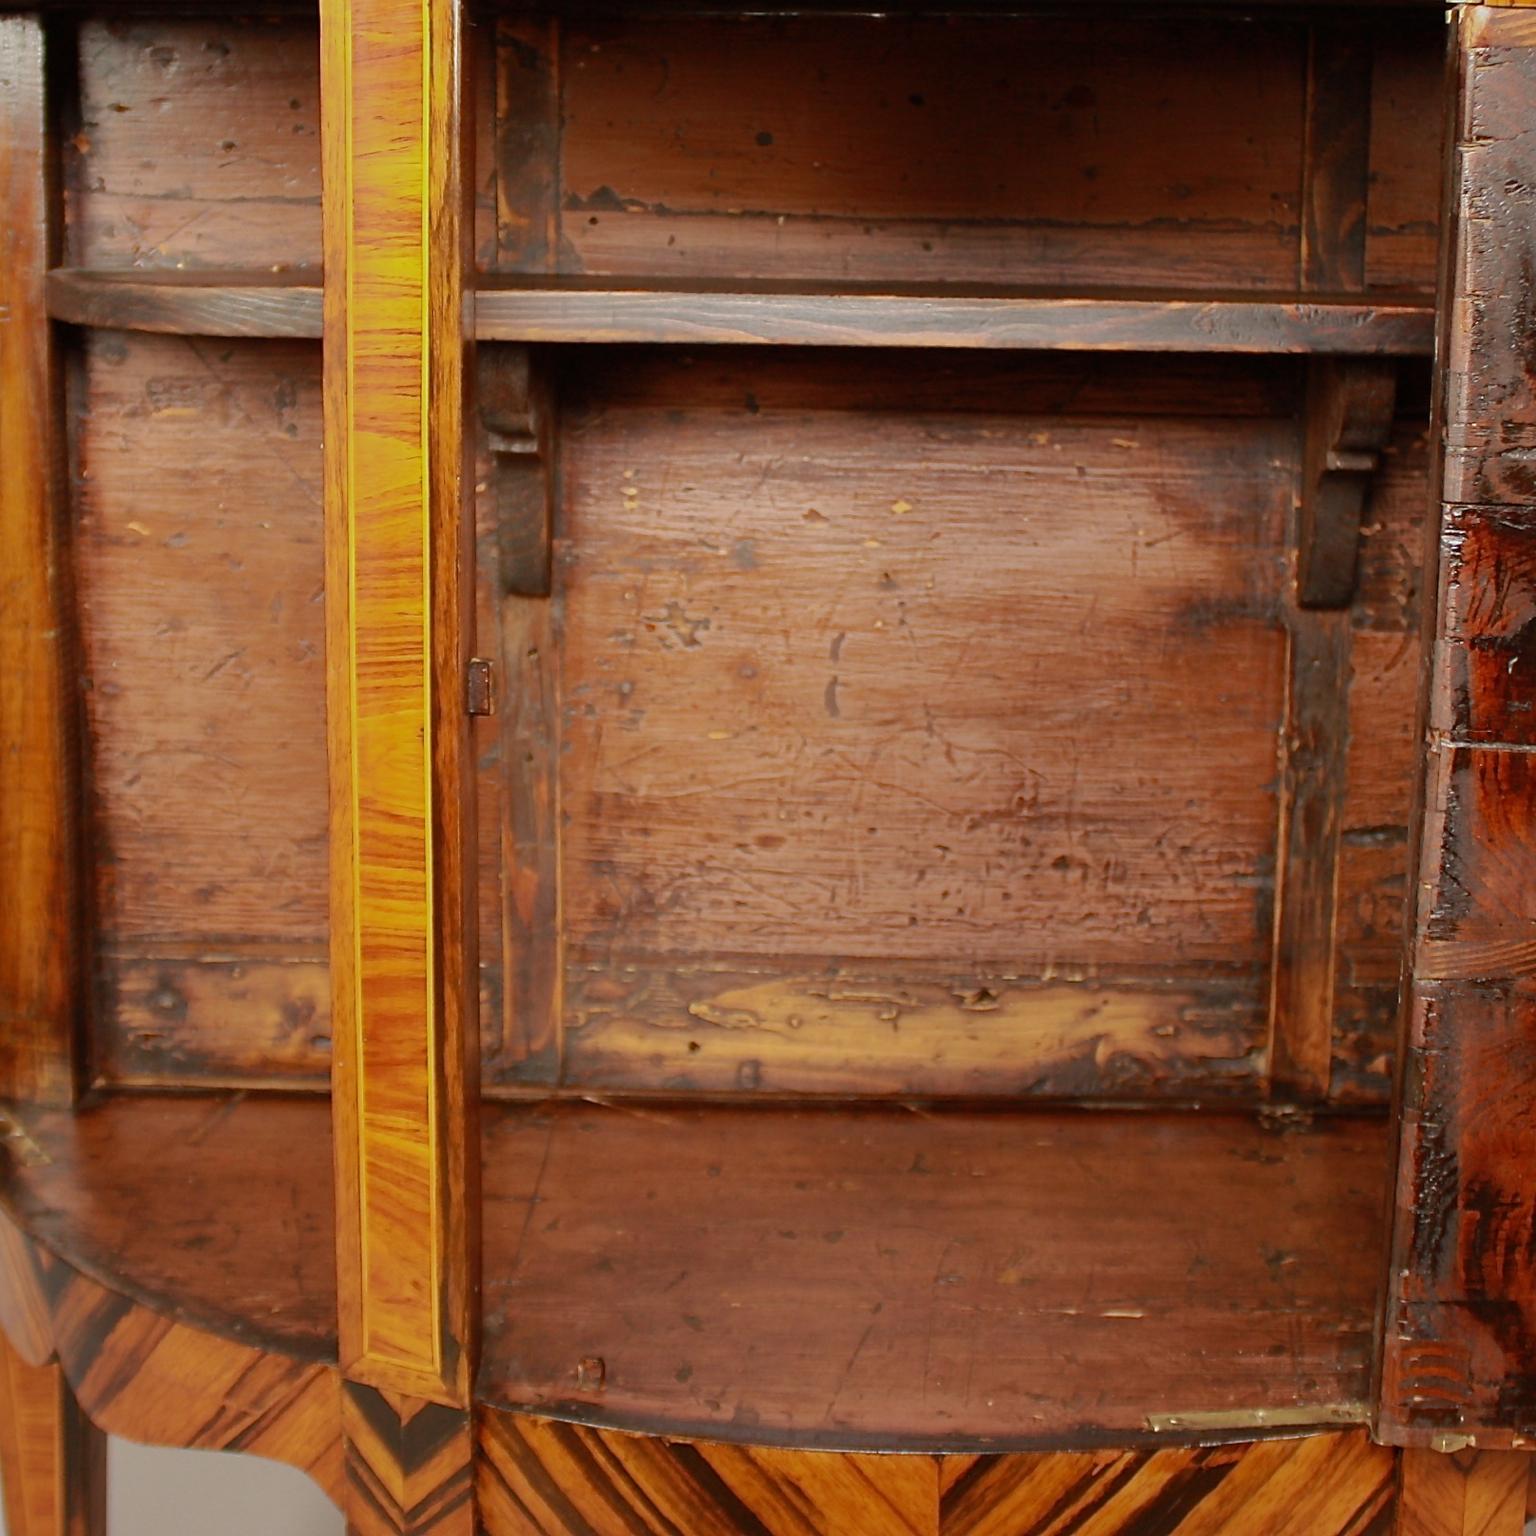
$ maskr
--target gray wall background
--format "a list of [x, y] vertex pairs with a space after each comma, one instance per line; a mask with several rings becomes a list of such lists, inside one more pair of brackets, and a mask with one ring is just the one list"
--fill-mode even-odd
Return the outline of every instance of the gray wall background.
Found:
[[[248, 1455], [146, 1447], [112, 1438], [108, 1447], [108, 1536], [345, 1536], [341, 1514], [302, 1472], [283, 1464]], [[0, 1514], [0, 1536], [4, 1536], [5, 1524]]]

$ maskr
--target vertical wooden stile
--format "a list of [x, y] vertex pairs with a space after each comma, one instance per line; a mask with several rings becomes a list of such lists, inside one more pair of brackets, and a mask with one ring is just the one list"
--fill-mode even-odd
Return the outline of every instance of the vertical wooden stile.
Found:
[[457, 0], [326, 0], [321, 9], [324, 156], [327, 577], [335, 1094], [341, 1365], [349, 1379], [389, 1394], [462, 1408], [468, 1402], [474, 1349], [476, 1274], [474, 928], [467, 882], [472, 876], [472, 805], [464, 680], [472, 625], [471, 520], [465, 505], [464, 383], [470, 345], [461, 17]]
[[[1329, 1095], [1333, 1051], [1336, 889], [1345, 790], [1351, 669], [1351, 618], [1347, 607], [1310, 608], [1288, 599], [1281, 614], [1287, 631], [1288, 670], [1276, 887], [1275, 946], [1270, 1015], [1270, 1078], [1275, 1096], [1320, 1099]], [[1356, 293], [1364, 288], [1372, 52], [1366, 31], [1319, 17], [1309, 25], [1298, 278], [1302, 292]], [[1310, 432], [1320, 375], [1315, 367], [1309, 378], [1302, 433]], [[1298, 511], [1297, 563], [1305, 561], [1298, 539], [1306, 518]], [[1311, 494], [1304, 463], [1300, 495]]]
[[0, 993], [0, 1097], [64, 1105], [76, 1092], [82, 960], [78, 838], [79, 794], [64, 527], [60, 373], [45, 302], [45, 273], [55, 258], [55, 152], [49, 141], [46, 80], [48, 31], [36, 15], [0, 16], [0, 194], [5, 212], [0, 234], [0, 597]]

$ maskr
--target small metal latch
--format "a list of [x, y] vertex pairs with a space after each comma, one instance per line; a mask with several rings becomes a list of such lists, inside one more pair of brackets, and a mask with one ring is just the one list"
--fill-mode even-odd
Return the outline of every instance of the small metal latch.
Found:
[[494, 667], [488, 658], [473, 657], [467, 662], [466, 677], [466, 709], [469, 716], [492, 716], [495, 712]]

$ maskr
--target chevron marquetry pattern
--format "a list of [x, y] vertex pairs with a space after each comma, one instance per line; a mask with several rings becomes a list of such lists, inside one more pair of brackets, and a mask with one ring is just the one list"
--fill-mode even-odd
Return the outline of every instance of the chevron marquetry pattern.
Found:
[[341, 1463], [337, 1374], [333, 1367], [288, 1358], [180, 1323], [99, 1285], [57, 1261], [44, 1261], [57, 1357], [91, 1423], [106, 1431], [151, 1444], [246, 1452], [288, 1462], [306, 1472], [335, 1499], [339, 1499]]
[[1362, 1432], [1214, 1447], [1133, 1452], [1065, 1453], [945, 1459], [939, 1528], [944, 1536], [1103, 1536], [1113, 1533], [1179, 1536], [1383, 1536], [1390, 1528], [1395, 1468], [1395, 1453], [1373, 1445]]
[[1468, 1450], [1449, 1455], [1419, 1449], [1402, 1452], [1401, 1483], [1402, 1496], [1397, 1536], [1521, 1536], [1526, 1523], [1530, 1456], [1522, 1452]]
[[342, 1413], [346, 1452], [346, 1510], [349, 1532], [362, 1536], [474, 1536], [473, 1441], [466, 1412], [349, 1382], [342, 1390]]
[[482, 1421], [478, 1496], [488, 1536], [875, 1536], [1323, 1536], [1386, 1536], [1391, 1529], [1396, 1455], [1372, 1444], [1362, 1432], [1200, 1449], [949, 1457], [852, 1455], [766, 1450], [703, 1442], [672, 1442], [503, 1414], [486, 1414]]

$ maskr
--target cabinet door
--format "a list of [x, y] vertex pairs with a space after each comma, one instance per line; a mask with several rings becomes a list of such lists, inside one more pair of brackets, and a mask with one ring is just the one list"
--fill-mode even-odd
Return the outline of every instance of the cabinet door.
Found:
[[1536, 16], [1525, 10], [1468, 6], [1456, 22], [1447, 279], [1441, 307], [1439, 570], [1423, 738], [1423, 815], [1407, 993], [1408, 1024], [1401, 1070], [1401, 1139], [1377, 1430], [1393, 1443], [1417, 1446], [1522, 1446], [1536, 1430], [1536, 859], [1536, 482], [1530, 458], [1536, 423], [1532, 298], [1536, 259], [1532, 180], [1536, 175]]

